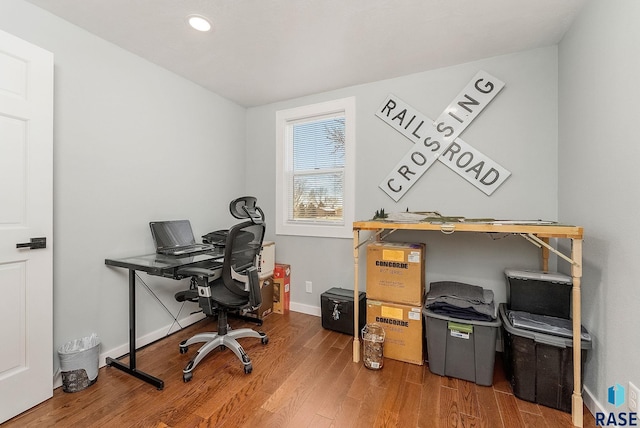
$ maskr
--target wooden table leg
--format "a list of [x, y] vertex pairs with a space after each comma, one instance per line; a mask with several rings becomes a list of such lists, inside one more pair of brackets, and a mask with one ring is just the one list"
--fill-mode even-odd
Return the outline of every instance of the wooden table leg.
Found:
[[354, 313], [353, 317], [354, 327], [353, 354], [353, 362], [360, 362], [359, 322], [359, 293], [358, 289], [359, 281], [359, 268], [358, 264], [359, 244], [359, 230], [353, 230], [353, 242], [354, 272]]
[[[541, 249], [542, 253], [542, 269], [545, 273], [549, 271], [549, 256], [550, 252], [548, 248], [543, 246]], [[541, 238], [544, 243], [549, 244], [549, 238], [544, 237], [546, 238]]]
[[572, 239], [572, 260], [578, 264], [573, 264], [571, 269], [573, 280], [572, 296], [573, 308], [573, 356], [574, 378], [574, 391], [572, 397], [572, 420], [575, 427], [583, 427], [583, 401], [581, 392], [582, 388], [581, 381], [581, 295], [582, 259], [582, 239]]

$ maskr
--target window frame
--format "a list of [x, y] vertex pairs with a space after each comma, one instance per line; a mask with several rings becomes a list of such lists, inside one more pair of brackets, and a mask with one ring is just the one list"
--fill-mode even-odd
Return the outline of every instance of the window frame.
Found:
[[[276, 235], [285, 235], [342, 238], [352, 238], [353, 234], [352, 224], [354, 220], [355, 204], [355, 118], [356, 114], [355, 105], [355, 96], [340, 99], [276, 111]], [[289, 131], [291, 126], [302, 121], [316, 119], [337, 114], [344, 114], [345, 120], [345, 156], [343, 198], [343, 224], [288, 220], [289, 205], [289, 183], [284, 179], [290, 175], [293, 166], [292, 149], [290, 142]]]

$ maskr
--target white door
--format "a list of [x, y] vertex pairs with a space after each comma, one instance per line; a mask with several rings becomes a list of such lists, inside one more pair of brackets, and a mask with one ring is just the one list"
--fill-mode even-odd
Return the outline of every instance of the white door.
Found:
[[[51, 397], [53, 392], [52, 255], [52, 172], [53, 85], [53, 54], [4, 32], [0, 31], [0, 423]], [[17, 248], [17, 244], [30, 243], [32, 238], [46, 238], [46, 248], [32, 249], [27, 247]]]

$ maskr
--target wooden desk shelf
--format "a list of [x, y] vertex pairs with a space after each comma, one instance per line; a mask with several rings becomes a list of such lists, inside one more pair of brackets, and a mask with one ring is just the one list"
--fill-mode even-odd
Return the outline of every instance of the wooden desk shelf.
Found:
[[[553, 252], [563, 259], [571, 264], [571, 274], [573, 281], [572, 296], [573, 318], [573, 353], [574, 391], [572, 397], [572, 419], [574, 426], [583, 427], [583, 403], [581, 391], [581, 293], [583, 228], [578, 226], [521, 222], [421, 222], [403, 223], [373, 220], [371, 221], [358, 221], [353, 223], [354, 273], [354, 301], [357, 301], [359, 286], [359, 248], [367, 242], [374, 240], [381, 240], [385, 233], [390, 233], [396, 230], [422, 231], [438, 231], [445, 234], [473, 232], [474, 233], [484, 233], [493, 232], [519, 235], [540, 248], [542, 253], [542, 269], [548, 271], [549, 252]], [[358, 306], [354, 305], [354, 318], [353, 362], [360, 362], [360, 346], [358, 323]], [[549, 245], [549, 238], [567, 239], [571, 240], [571, 255], [566, 255], [561, 253]], [[360, 231], [367, 231], [376, 232], [364, 242], [360, 242]]]

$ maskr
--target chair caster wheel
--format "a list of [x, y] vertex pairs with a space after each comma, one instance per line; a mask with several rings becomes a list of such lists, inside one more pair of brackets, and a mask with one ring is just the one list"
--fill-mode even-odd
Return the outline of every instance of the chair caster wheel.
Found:
[[265, 336], [261, 339], [261, 343], [264, 345], [268, 344], [269, 340], [267, 336]]
[[250, 364], [246, 365], [244, 365], [244, 370], [245, 374], [250, 374], [252, 371], [252, 365]]
[[183, 373], [183, 382], [186, 383], [192, 380], [193, 375], [192, 372], [187, 372], [189, 373]]
[[181, 347], [179, 348], [180, 354], [184, 354], [188, 352], [188, 347]]

